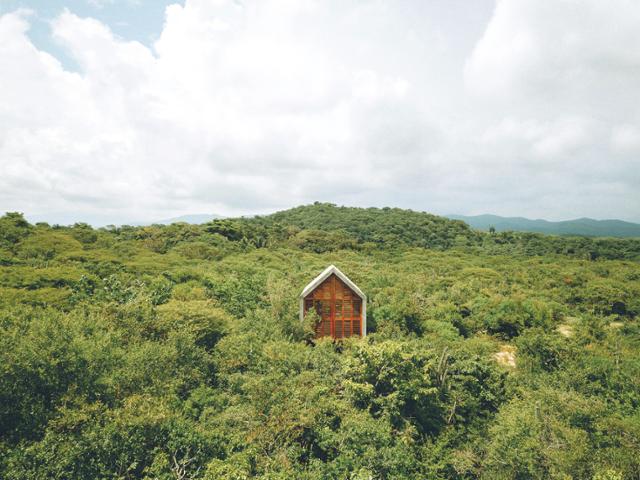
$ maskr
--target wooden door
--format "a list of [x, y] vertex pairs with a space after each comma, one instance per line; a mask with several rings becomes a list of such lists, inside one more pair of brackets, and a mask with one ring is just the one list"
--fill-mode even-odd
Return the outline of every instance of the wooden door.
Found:
[[314, 306], [321, 320], [316, 327], [316, 338], [330, 335], [334, 338], [341, 338], [353, 336], [361, 336], [361, 298], [335, 275], [331, 275], [310, 294], [305, 299], [305, 312]]

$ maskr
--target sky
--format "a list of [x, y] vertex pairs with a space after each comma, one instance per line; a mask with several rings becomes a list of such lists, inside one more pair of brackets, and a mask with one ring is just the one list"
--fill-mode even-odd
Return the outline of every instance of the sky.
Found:
[[46, 0], [38, 1], [0, 0], [0, 211], [21, 211], [31, 219], [62, 223], [80, 221], [101, 224], [157, 220], [187, 214], [249, 215], [266, 213], [316, 201], [353, 206], [391, 206], [444, 214], [492, 214], [556, 220], [586, 217], [640, 220], [640, 4], [637, 0], [323, 0]]

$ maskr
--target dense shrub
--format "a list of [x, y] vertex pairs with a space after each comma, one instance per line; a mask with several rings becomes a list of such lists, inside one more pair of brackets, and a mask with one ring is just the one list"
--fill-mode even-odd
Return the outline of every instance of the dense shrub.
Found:
[[[13, 479], [290, 479], [547, 479], [628, 480], [640, 478], [640, 357], [638, 353], [640, 333], [640, 241], [631, 240], [565, 238], [507, 232], [491, 235], [472, 231], [466, 225], [419, 212], [390, 209], [355, 209], [316, 203], [265, 217], [217, 220], [201, 226], [183, 224], [95, 229], [81, 223], [70, 227], [31, 226], [17, 213], [0, 217], [0, 478]], [[339, 341], [313, 338], [308, 325], [298, 320], [298, 293], [328, 264], [336, 264], [368, 294], [368, 338]]]

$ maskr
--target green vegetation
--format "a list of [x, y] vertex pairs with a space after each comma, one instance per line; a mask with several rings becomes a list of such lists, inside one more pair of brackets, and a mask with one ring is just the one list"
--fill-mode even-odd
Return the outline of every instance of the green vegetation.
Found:
[[[10, 213], [0, 219], [0, 479], [562, 479], [640, 479], [640, 240], [542, 236], [537, 234], [475, 232], [461, 222], [399, 209], [351, 209], [316, 203], [265, 217], [217, 220], [201, 225], [176, 224], [94, 230], [84, 223], [68, 227], [28, 224], [20, 214]], [[306, 283], [330, 263], [336, 264], [368, 294], [368, 338], [336, 342], [326, 339], [312, 341], [299, 321], [297, 296]]]

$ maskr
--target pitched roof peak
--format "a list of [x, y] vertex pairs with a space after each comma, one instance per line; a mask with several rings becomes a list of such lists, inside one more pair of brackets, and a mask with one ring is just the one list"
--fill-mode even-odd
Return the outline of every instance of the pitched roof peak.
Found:
[[346, 284], [364, 301], [366, 301], [366, 296], [347, 276], [338, 269], [335, 265], [331, 264], [305, 287], [299, 297], [304, 297], [310, 293], [326, 279], [332, 274], [334, 274]]

